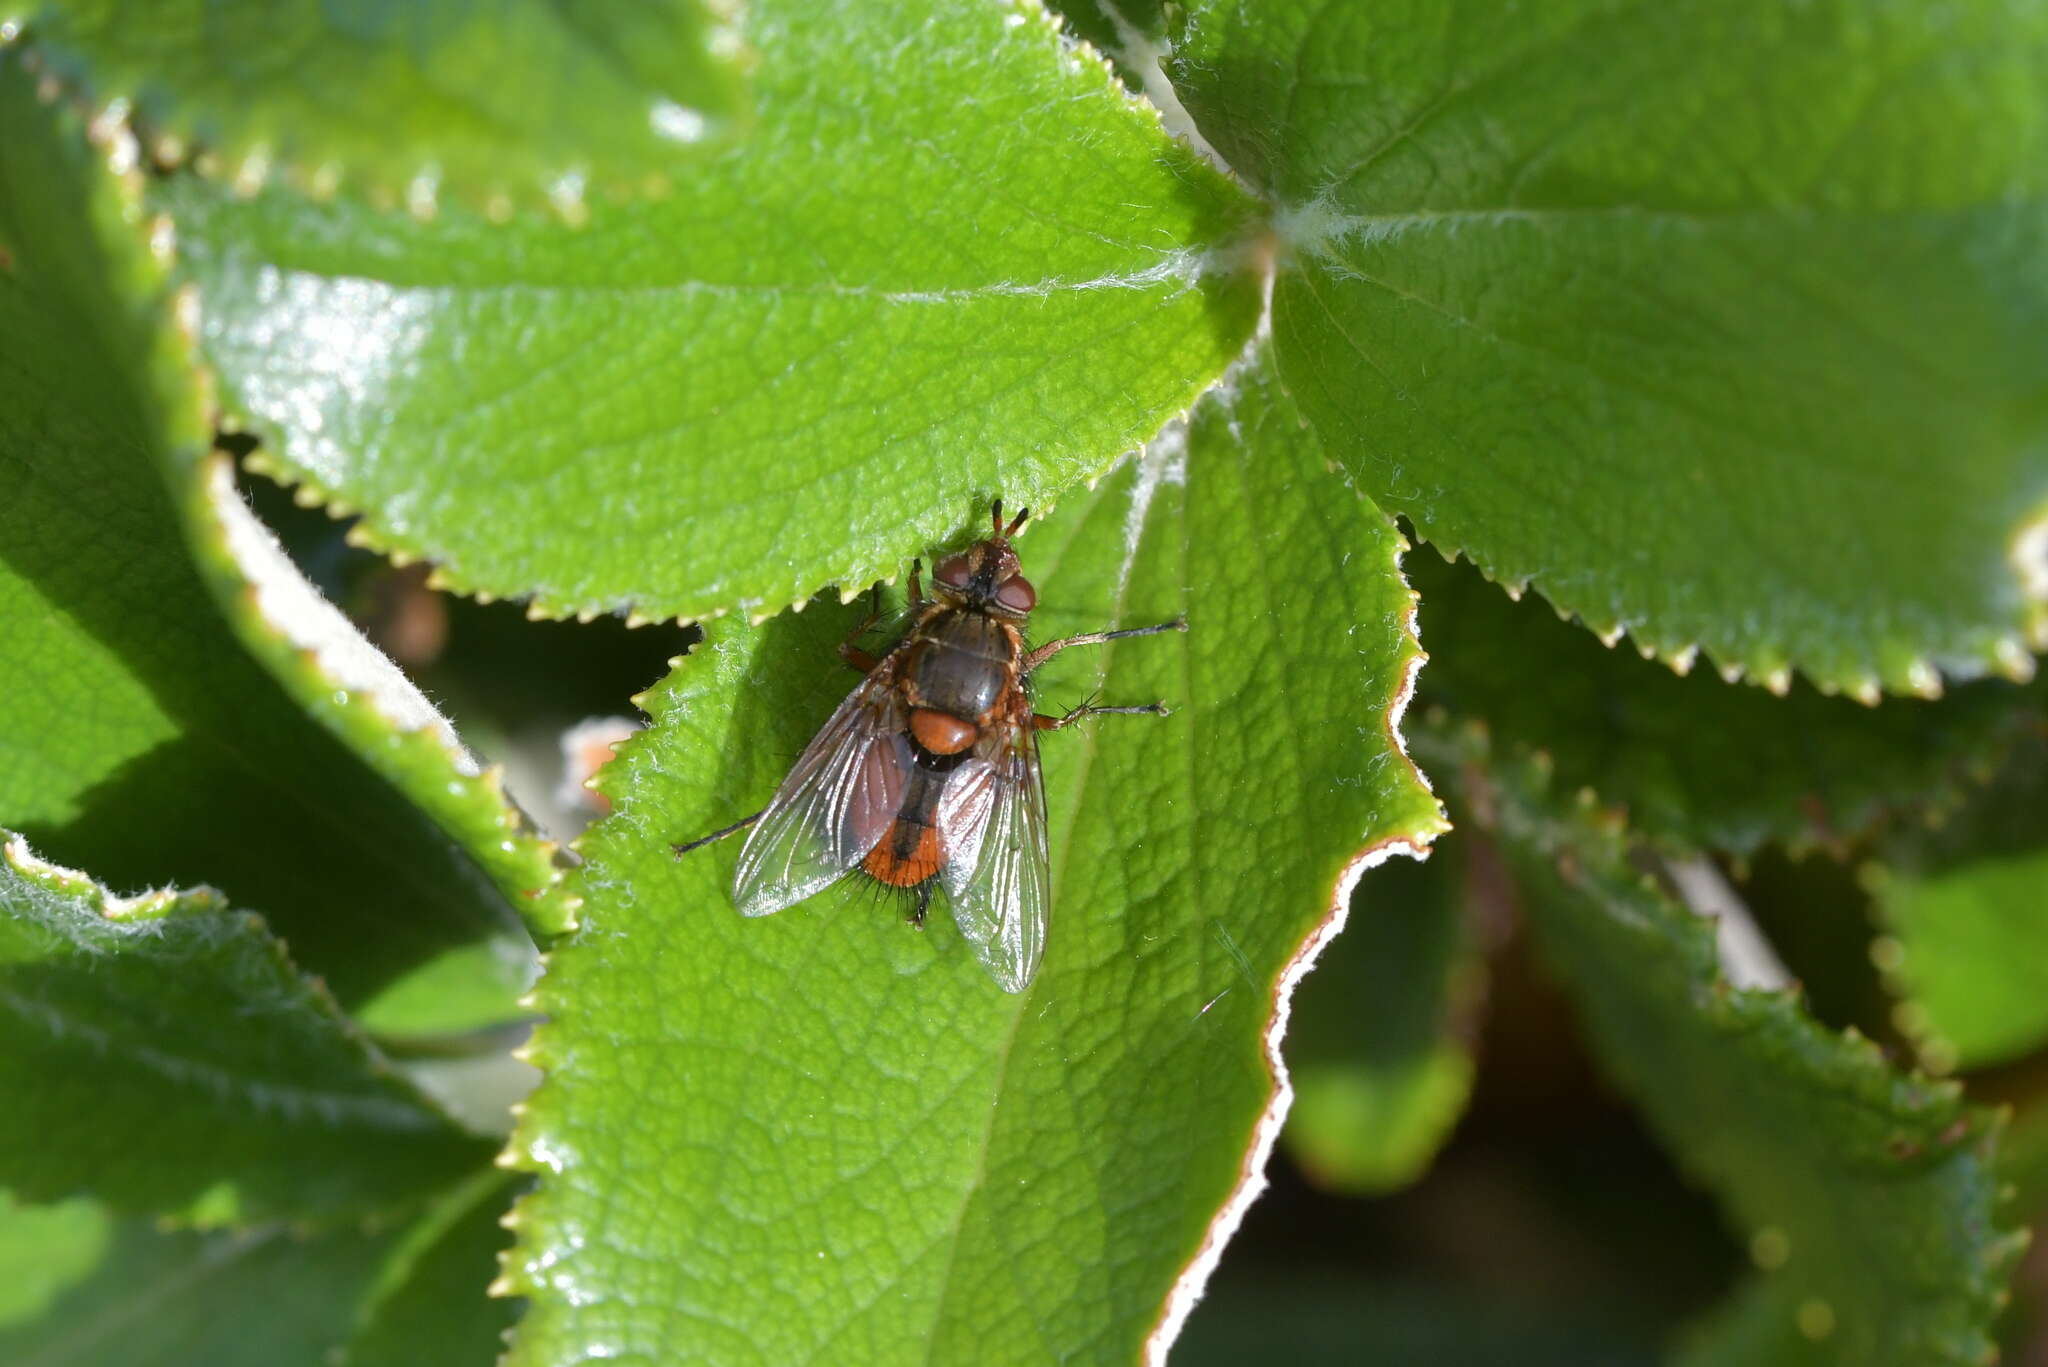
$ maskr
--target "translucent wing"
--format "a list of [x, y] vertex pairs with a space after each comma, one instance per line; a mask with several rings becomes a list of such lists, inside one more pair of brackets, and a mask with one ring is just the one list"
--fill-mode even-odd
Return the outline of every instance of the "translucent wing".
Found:
[[940, 802], [939, 823], [948, 858], [941, 873], [960, 929], [987, 970], [1006, 992], [1020, 992], [1029, 984], [1041, 960], [1048, 916], [1050, 875], [1045, 801], [1034, 730], [1026, 725], [992, 756], [972, 759], [955, 772]]
[[998, 790], [998, 775], [1008, 768], [980, 755], [971, 755], [950, 774], [936, 805], [935, 818], [946, 860], [941, 869], [941, 882], [956, 901], [976, 869]]
[[749, 834], [735, 869], [733, 892], [736, 908], [749, 917], [772, 914], [818, 893], [858, 864], [886, 833], [899, 811], [912, 757], [886, 665], [878, 669], [846, 699], [808, 745]]

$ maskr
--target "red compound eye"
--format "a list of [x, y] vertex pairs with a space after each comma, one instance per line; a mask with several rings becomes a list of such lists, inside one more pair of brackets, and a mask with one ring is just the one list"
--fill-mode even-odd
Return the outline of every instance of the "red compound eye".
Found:
[[1035, 589], [1027, 579], [1019, 575], [1007, 580], [997, 588], [994, 597], [999, 605], [1011, 611], [1022, 613], [1031, 611], [1036, 603]]
[[965, 588], [971, 576], [971, 569], [965, 556], [953, 556], [939, 563], [934, 570], [934, 580], [953, 588]]

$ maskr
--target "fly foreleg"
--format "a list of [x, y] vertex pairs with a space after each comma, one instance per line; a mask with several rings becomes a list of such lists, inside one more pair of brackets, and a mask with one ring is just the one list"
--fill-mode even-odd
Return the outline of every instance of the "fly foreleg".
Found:
[[882, 586], [878, 583], [873, 587], [870, 611], [849, 633], [837, 647], [839, 655], [848, 665], [865, 674], [873, 670], [878, 662], [877, 657], [859, 647], [857, 642], [882, 616]]
[[1056, 654], [1071, 647], [1105, 643], [1111, 641], [1172, 631], [1186, 632], [1187, 624], [1185, 617], [1157, 625], [1104, 632], [1085, 633], [1054, 640], [1038, 647], [1026, 654], [1019, 671], [1027, 676]]
[[[838, 646], [838, 653], [845, 662], [863, 674], [871, 672], [879, 662], [879, 657], [859, 647], [857, 640], [878, 622], [883, 614], [882, 586], [878, 583], [873, 587], [870, 611]], [[924, 600], [921, 588], [921, 561], [914, 559], [909, 577], [909, 609], [914, 613], [923, 606]]]

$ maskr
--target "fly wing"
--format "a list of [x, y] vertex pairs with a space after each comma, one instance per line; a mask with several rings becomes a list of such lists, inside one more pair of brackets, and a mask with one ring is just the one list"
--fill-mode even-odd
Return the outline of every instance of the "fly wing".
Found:
[[1046, 810], [1035, 732], [1026, 725], [992, 757], [972, 759], [955, 772], [940, 803], [940, 826], [948, 856], [942, 874], [959, 928], [986, 969], [1006, 992], [1021, 992], [1033, 978], [1042, 955], [1048, 916], [1050, 878]]
[[774, 914], [821, 891], [858, 864], [883, 837], [898, 813], [912, 756], [886, 667], [878, 669], [846, 699], [804, 750], [749, 835], [737, 862], [732, 889], [736, 906], [746, 916]]
[[996, 800], [1000, 771], [998, 764], [980, 755], [971, 755], [950, 774], [936, 805], [935, 820], [944, 854], [940, 880], [956, 903], [975, 872]]

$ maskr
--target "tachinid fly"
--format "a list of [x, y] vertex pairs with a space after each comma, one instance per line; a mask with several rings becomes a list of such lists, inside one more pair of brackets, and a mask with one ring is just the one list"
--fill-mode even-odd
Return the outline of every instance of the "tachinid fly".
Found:
[[1164, 704], [1106, 707], [1084, 704], [1056, 718], [1034, 713], [1029, 678], [1042, 663], [1069, 647], [1183, 629], [1186, 622], [1071, 636], [1029, 649], [1022, 632], [1037, 599], [1011, 544], [1029, 510], [1004, 526], [999, 500], [992, 508], [992, 536], [936, 563], [928, 599], [913, 563], [907, 629], [891, 648], [874, 657], [854, 644], [879, 616], [873, 612], [840, 647], [840, 654], [866, 676], [812, 739], [764, 811], [706, 837], [673, 847], [677, 856], [753, 825], [738, 861], [732, 890], [737, 908], [748, 917], [774, 913], [812, 896], [854, 870], [883, 884], [915, 892], [914, 922], [922, 924], [935, 885], [944, 887], [963, 936], [1004, 991], [1019, 992], [1029, 984], [1041, 959], [1048, 917], [1050, 871], [1037, 735], [1104, 712], [1165, 714]]

